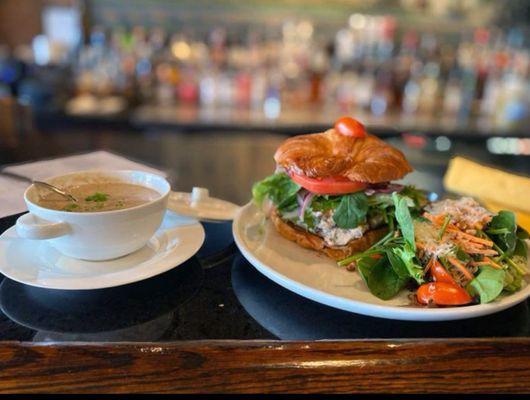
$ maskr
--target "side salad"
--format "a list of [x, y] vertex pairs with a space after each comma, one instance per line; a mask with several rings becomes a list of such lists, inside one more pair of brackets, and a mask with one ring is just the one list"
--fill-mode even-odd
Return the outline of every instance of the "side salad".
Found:
[[428, 204], [424, 192], [413, 187], [394, 184], [372, 185], [356, 192], [338, 195], [326, 195], [309, 192], [291, 179], [285, 171], [279, 171], [252, 186], [254, 202], [267, 211], [273, 209], [286, 221], [323, 238], [329, 246], [341, 246], [363, 235], [367, 230], [382, 227], [388, 228], [388, 233], [366, 250], [339, 261], [339, 266], [358, 271], [372, 294], [383, 300], [391, 299], [404, 289], [411, 289], [413, 303], [429, 306], [457, 306], [491, 302], [504, 293], [512, 293], [521, 289], [524, 283], [523, 277], [527, 272], [527, 246], [524, 240], [529, 238], [528, 232], [517, 226], [514, 214], [509, 211], [501, 211], [494, 215], [468, 196], [455, 200], [450, 199]]
[[414, 300], [422, 305], [435, 306], [456, 306], [491, 302], [503, 293], [510, 293], [520, 290], [523, 284], [523, 277], [527, 272], [527, 246], [524, 240], [529, 238], [528, 233], [516, 225], [514, 213], [502, 210], [497, 214], [492, 214], [470, 198], [466, 197], [455, 200], [445, 200], [431, 204], [419, 213], [417, 207], [410, 207], [414, 202], [407, 194], [394, 192], [391, 196], [392, 205], [388, 207], [388, 213], [395, 221], [389, 224], [389, 233], [366, 251], [339, 261], [339, 265], [357, 269], [372, 294], [384, 300], [389, 300], [406, 287], [415, 290]]

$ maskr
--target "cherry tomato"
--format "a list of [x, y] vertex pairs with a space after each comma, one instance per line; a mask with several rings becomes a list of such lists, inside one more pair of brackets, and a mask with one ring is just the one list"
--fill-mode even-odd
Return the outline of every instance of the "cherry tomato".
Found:
[[331, 195], [351, 193], [363, 190], [367, 187], [366, 183], [356, 181], [352, 181], [344, 177], [311, 178], [293, 173], [290, 174], [293, 181], [297, 183], [304, 188], [309, 191], [316, 194], [326, 194]]
[[472, 300], [471, 296], [462, 288], [460, 286], [445, 282], [432, 282], [421, 285], [418, 289], [416, 295], [419, 303], [426, 304], [432, 302], [437, 305], [448, 306], [462, 305], [470, 303]]
[[359, 138], [364, 138], [367, 134], [366, 130], [363, 124], [356, 120], [350, 117], [340, 117], [335, 123], [334, 127], [336, 131], [343, 135], [348, 136]]
[[430, 271], [433, 278], [436, 282], [443, 282], [452, 284], [457, 285], [457, 284], [450, 274], [443, 266], [439, 261], [433, 258], [431, 262]]

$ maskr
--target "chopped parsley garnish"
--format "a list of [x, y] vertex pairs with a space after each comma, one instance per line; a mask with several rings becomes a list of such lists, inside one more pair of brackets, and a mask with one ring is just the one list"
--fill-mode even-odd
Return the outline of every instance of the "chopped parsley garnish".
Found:
[[98, 192], [97, 192], [90, 196], [86, 196], [85, 201], [91, 202], [89, 201], [99, 202], [103, 202], [108, 200], [109, 195], [104, 193]]
[[71, 212], [76, 209], [80, 207], [77, 205], [78, 204], [72, 203], [67, 205], [62, 209], [65, 211]]
[[102, 202], [98, 202], [100, 203], [97, 203], [93, 206], [89, 208], [89, 210], [94, 211], [96, 211], [101, 209], [105, 206], [104, 205]]

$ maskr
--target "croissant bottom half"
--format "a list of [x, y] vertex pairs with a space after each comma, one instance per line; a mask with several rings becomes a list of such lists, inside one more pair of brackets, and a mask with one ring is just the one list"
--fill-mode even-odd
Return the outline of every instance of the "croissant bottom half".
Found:
[[274, 209], [270, 217], [276, 230], [285, 238], [295, 242], [302, 247], [318, 251], [337, 261], [348, 257], [353, 254], [361, 252], [369, 248], [386, 234], [388, 233], [388, 229], [385, 227], [367, 231], [361, 238], [352, 240], [343, 246], [337, 246], [331, 247], [326, 244], [323, 238], [297, 227], [293, 224], [283, 220]]

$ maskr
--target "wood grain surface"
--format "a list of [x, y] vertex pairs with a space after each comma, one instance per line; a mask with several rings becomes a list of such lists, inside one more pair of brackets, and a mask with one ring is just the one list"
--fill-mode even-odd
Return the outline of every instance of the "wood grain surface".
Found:
[[331, 341], [319, 342], [233, 341], [185, 342], [161, 344], [40, 344], [3, 342], [0, 346], [0, 393], [61, 392], [67, 393], [88, 392], [245, 392], [380, 392], [403, 393], [426, 392], [530, 392], [530, 339], [518, 339], [401, 340], [383, 341]]

